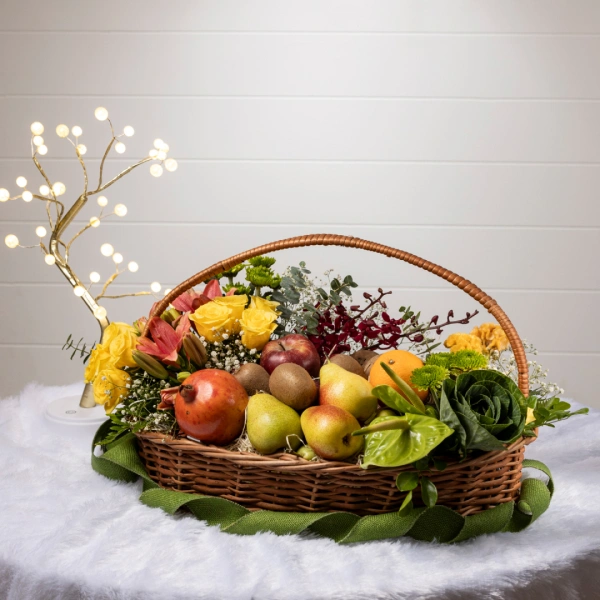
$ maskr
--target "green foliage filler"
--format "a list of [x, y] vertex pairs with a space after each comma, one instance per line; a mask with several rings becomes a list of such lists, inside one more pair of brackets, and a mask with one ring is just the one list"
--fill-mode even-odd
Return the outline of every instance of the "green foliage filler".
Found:
[[447, 450], [456, 451], [463, 457], [469, 450], [491, 451], [503, 449], [505, 444], [511, 443], [523, 434], [526, 417], [527, 401], [513, 380], [503, 374], [490, 370], [481, 370], [459, 375], [456, 380], [447, 379], [444, 383], [439, 404], [440, 420], [455, 431]]

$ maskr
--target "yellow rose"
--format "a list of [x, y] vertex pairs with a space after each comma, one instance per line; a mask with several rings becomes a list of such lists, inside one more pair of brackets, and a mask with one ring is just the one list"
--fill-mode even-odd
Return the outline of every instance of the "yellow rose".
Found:
[[221, 340], [223, 334], [232, 332], [234, 318], [232, 316], [232, 309], [225, 305], [211, 301], [199, 307], [194, 313], [190, 314], [190, 320], [193, 321], [200, 336], [202, 336], [210, 343]]
[[473, 350], [483, 354], [484, 348], [480, 338], [474, 335], [463, 333], [454, 333], [449, 336], [444, 343], [445, 346], [450, 349], [451, 352], [457, 352], [464, 349]]
[[248, 297], [245, 295], [234, 295], [230, 296], [214, 297], [213, 302], [217, 304], [231, 309], [231, 316], [233, 320], [231, 331], [233, 333], [239, 333], [240, 329], [240, 324], [239, 322], [242, 317], [243, 312], [248, 302]]
[[108, 327], [104, 330], [101, 342], [104, 345], [108, 348], [113, 340], [124, 332], [131, 330], [135, 331], [133, 327], [125, 323], [117, 322], [113, 322], [108, 325]]
[[114, 359], [106, 345], [102, 344], [98, 344], [92, 351], [84, 373], [84, 379], [86, 383], [93, 383], [99, 372], [108, 368], [114, 367], [115, 360]]
[[279, 302], [271, 301], [265, 299], [258, 296], [252, 296], [250, 302], [249, 308], [264, 310], [274, 312], [279, 315], [279, 312], [275, 309], [279, 306]]
[[128, 395], [128, 390], [127, 385], [130, 383], [131, 379], [127, 372], [114, 368], [108, 368], [99, 372], [94, 382], [93, 387], [94, 397], [97, 404], [104, 405], [106, 414], [110, 414], [118, 404], [122, 402]]
[[251, 349], [261, 350], [268, 341], [278, 325], [275, 322], [277, 315], [275, 312], [253, 308], [249, 308], [244, 311], [240, 322], [242, 334], [241, 340], [246, 348]]
[[[132, 352], [134, 351], [139, 340], [136, 330], [132, 327], [124, 324], [117, 324], [125, 326], [119, 329], [119, 333], [115, 336], [111, 336], [111, 341], [108, 349], [111, 356], [114, 360], [114, 364], [116, 368], [122, 368], [126, 366], [132, 368], [137, 366], [132, 356]], [[107, 330], [113, 325], [111, 323]]]

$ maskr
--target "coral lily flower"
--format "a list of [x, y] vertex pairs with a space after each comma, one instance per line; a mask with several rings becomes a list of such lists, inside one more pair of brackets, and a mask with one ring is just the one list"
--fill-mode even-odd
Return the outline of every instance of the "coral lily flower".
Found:
[[198, 307], [207, 303], [214, 299], [216, 297], [221, 297], [223, 294], [219, 282], [216, 280], [211, 280], [205, 287], [202, 293], [197, 292], [194, 290], [188, 290], [182, 294], [172, 302], [172, 306], [177, 310], [183, 313], [190, 312], [194, 312]]
[[176, 365], [178, 358], [178, 353], [182, 346], [183, 338], [189, 331], [191, 326], [188, 314], [181, 317], [175, 330], [167, 323], [158, 317], [153, 317], [149, 322], [149, 330], [153, 340], [145, 338], [140, 341], [137, 346], [138, 350], [155, 357], [167, 364]]

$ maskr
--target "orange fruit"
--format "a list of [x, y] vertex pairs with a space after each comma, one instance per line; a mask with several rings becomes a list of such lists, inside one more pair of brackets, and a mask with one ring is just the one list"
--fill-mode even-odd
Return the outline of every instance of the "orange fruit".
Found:
[[369, 375], [369, 381], [373, 386], [384, 385], [388, 385], [400, 393], [399, 388], [384, 370], [381, 364], [382, 362], [389, 366], [401, 379], [408, 383], [423, 401], [427, 396], [429, 392], [417, 390], [411, 383], [410, 380], [411, 375], [414, 370], [423, 366], [423, 362], [419, 357], [412, 353], [404, 350], [390, 350], [380, 355], [371, 368]]

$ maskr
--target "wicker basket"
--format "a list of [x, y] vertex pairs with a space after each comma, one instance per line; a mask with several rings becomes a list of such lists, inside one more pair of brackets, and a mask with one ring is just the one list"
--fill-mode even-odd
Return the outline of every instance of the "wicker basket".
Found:
[[[220, 447], [200, 444], [184, 438], [169, 438], [157, 433], [138, 433], [139, 453], [151, 478], [163, 488], [192, 493], [222, 497], [240, 504], [251, 510], [265, 509], [277, 511], [308, 512], [346, 511], [361, 515], [372, 515], [398, 510], [404, 496], [396, 487], [395, 480], [398, 472], [411, 470], [411, 467], [362, 469], [355, 463], [326, 461], [310, 462], [294, 455], [283, 453], [266, 456], [251, 453], [233, 452]], [[533, 438], [521, 438], [502, 451], [484, 453], [464, 462], [453, 462], [442, 472], [433, 471], [430, 475], [438, 490], [438, 504], [452, 508], [464, 516], [477, 513], [500, 504], [515, 500], [519, 493], [525, 445]], [[528, 395], [528, 365], [521, 340], [510, 320], [496, 302], [475, 285], [456, 274], [430, 262], [403, 251], [357, 238], [330, 234], [322, 234], [290, 238], [251, 249], [205, 269], [171, 291], [154, 309], [153, 316], [162, 314], [171, 301], [190, 288], [250, 258], [282, 249], [315, 245], [335, 245], [364, 249], [404, 261], [429, 271], [457, 286], [487, 309], [503, 328], [510, 342], [518, 367], [519, 387], [524, 394]]]

